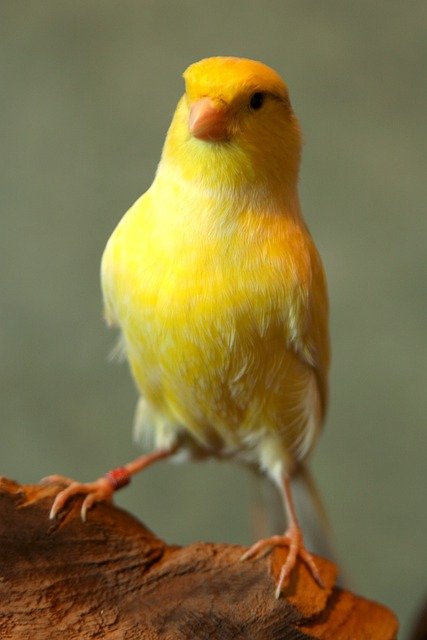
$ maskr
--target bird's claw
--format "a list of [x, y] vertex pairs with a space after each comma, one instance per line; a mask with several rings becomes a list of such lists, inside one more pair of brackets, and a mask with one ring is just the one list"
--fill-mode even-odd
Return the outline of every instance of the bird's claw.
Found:
[[98, 478], [96, 481], [88, 483], [81, 483], [59, 475], [53, 475], [43, 478], [40, 482], [44, 484], [57, 483], [67, 485], [56, 496], [49, 514], [49, 519], [55, 519], [57, 515], [71, 497], [80, 494], [86, 494], [82, 504], [80, 513], [82, 521], [86, 521], [87, 513], [95, 503], [104, 501], [110, 502], [114, 492], [114, 488], [109, 480], [104, 477]]
[[272, 548], [278, 546], [285, 546], [289, 547], [287, 558], [281, 569], [275, 593], [277, 600], [281, 595], [284, 584], [295, 566], [298, 556], [305, 562], [318, 586], [324, 589], [324, 584], [312, 554], [309, 553], [305, 547], [300, 529], [297, 527], [290, 527], [284, 535], [275, 535], [257, 542], [244, 553], [241, 558], [242, 561], [258, 556], [263, 550]]

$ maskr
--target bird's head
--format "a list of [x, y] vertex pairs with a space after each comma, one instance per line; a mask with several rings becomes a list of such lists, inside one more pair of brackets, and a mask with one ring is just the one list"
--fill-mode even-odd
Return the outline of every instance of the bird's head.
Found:
[[301, 148], [301, 137], [299, 125], [290, 105], [287, 86], [275, 71], [262, 63], [247, 59], [227, 57], [215, 57], [202, 60], [188, 67], [184, 74], [186, 92], [179, 102], [167, 137], [163, 154], [164, 161], [173, 161], [179, 168], [184, 178], [206, 182], [211, 186], [216, 183], [229, 186], [241, 186], [247, 183], [281, 189], [295, 188], [297, 183]]

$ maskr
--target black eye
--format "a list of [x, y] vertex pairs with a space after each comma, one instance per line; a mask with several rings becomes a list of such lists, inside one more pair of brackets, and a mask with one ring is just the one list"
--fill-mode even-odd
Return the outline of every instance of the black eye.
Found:
[[263, 105], [265, 100], [265, 93], [261, 92], [256, 92], [251, 96], [249, 104], [251, 109], [255, 110], [259, 110]]

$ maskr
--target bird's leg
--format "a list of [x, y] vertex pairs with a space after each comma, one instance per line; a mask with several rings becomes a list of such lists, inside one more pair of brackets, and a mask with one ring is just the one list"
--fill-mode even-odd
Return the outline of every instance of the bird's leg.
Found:
[[110, 502], [115, 491], [123, 487], [129, 483], [132, 476], [155, 462], [171, 455], [175, 452], [177, 447], [166, 448], [168, 449], [160, 449], [149, 454], [143, 455], [121, 467], [115, 468], [93, 482], [83, 483], [78, 482], [60, 475], [51, 475], [46, 477], [41, 480], [42, 483], [49, 483], [58, 482], [68, 485], [57, 494], [53, 503], [50, 513], [50, 519], [54, 519], [58, 513], [72, 496], [79, 494], [86, 494], [81, 509], [81, 517], [84, 522], [86, 520], [87, 512], [95, 503], [103, 501]]
[[288, 527], [284, 535], [275, 535], [259, 541], [249, 548], [243, 555], [241, 559], [245, 560], [256, 556], [264, 550], [277, 546], [288, 546], [289, 550], [286, 560], [281, 569], [275, 594], [277, 599], [280, 597], [284, 583], [290, 574], [295, 565], [298, 555], [305, 562], [310, 570], [313, 577], [320, 587], [324, 586], [320, 574], [313, 557], [305, 548], [301, 528], [299, 524], [292, 496], [290, 480], [289, 476], [283, 474], [282, 487], [281, 486], [284, 505], [288, 519]]

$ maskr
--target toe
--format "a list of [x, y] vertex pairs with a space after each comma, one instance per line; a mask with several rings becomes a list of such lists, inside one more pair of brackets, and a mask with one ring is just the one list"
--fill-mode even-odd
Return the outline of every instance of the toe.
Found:
[[290, 544], [290, 541], [287, 535], [275, 535], [265, 539], [260, 540], [253, 545], [241, 556], [240, 560], [243, 561], [247, 559], [253, 558], [259, 555], [264, 551], [268, 551], [275, 546], [282, 546]]
[[59, 492], [56, 496], [51, 509], [49, 517], [51, 519], [55, 519], [58, 513], [64, 506], [68, 499], [73, 495], [78, 492], [78, 489], [76, 490], [77, 483], [71, 482], [67, 488]]
[[282, 590], [285, 583], [292, 571], [295, 566], [299, 550], [297, 545], [294, 543], [290, 543], [288, 554], [286, 560], [281, 569], [277, 586], [276, 591], [276, 599], [281, 595]]
[[44, 477], [39, 480], [39, 484], [50, 484], [57, 483], [62, 484], [67, 486], [71, 484], [73, 481], [73, 479], [57, 474], [53, 474]]
[[89, 510], [95, 503], [104, 501], [108, 502], [111, 501], [114, 489], [108, 479], [104, 478], [100, 478], [93, 483], [81, 483], [73, 481], [64, 489], [58, 493], [54, 501], [50, 514], [50, 519], [54, 519], [58, 513], [65, 505], [68, 500], [74, 495], [85, 494], [81, 510], [81, 519], [85, 521]]
[[302, 559], [306, 564], [310, 570], [310, 571], [317, 584], [322, 588], [326, 587], [321, 577], [320, 573], [313, 557], [305, 548], [302, 548], [299, 553]]
[[89, 485], [84, 484], [71, 480], [71, 483], [64, 489], [59, 492], [56, 496], [50, 512], [50, 519], [54, 519], [58, 513], [65, 505], [68, 500], [72, 497], [79, 494], [85, 494], [89, 493]]
[[95, 493], [89, 493], [85, 498], [82, 504], [81, 511], [81, 518], [83, 522], [86, 522], [87, 517], [87, 513], [98, 500], [98, 499]]
[[51, 520], [55, 519], [58, 513], [64, 505], [67, 498], [63, 498], [63, 491], [61, 491], [61, 492], [57, 494], [55, 498], [52, 506], [50, 511], [49, 518]]

